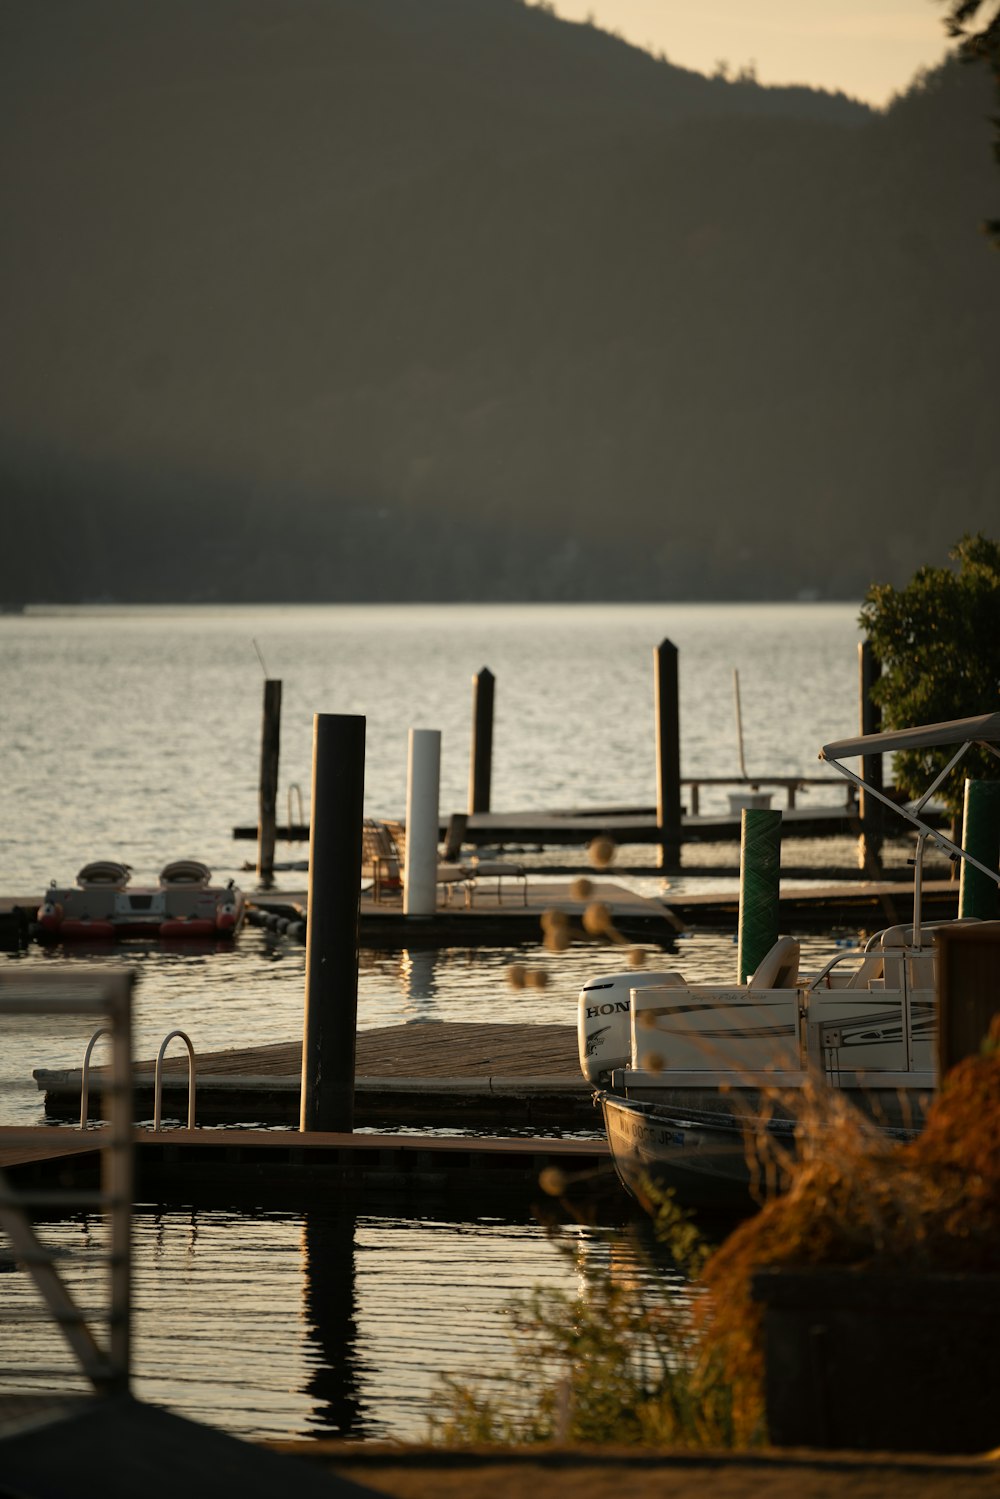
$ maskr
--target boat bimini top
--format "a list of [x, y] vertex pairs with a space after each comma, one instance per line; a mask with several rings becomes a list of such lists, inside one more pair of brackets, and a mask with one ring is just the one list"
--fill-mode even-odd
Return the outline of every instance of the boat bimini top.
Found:
[[[983, 864], [925, 821], [921, 815], [924, 807], [973, 744], [983, 747], [1000, 760], [1000, 711], [973, 717], [898, 730], [892, 730], [831, 742], [820, 749], [819, 758], [828, 762], [841, 774], [916, 828], [921, 848], [925, 839], [934, 842], [954, 859], [959, 858], [1000, 885], [1000, 873]], [[843, 764], [843, 760], [901, 751], [947, 748], [953, 745], [958, 747], [947, 764], [916, 802], [906, 805], [895, 802], [881, 790]]]

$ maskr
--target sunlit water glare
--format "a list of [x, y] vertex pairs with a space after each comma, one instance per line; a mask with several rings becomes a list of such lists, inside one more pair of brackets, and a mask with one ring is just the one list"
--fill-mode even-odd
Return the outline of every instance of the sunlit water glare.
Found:
[[[747, 768], [758, 773], [814, 775], [819, 744], [855, 731], [857, 720], [857, 609], [846, 605], [642, 606], [146, 609], [63, 611], [0, 619], [0, 733], [4, 770], [0, 893], [38, 900], [49, 880], [69, 881], [87, 860], [110, 856], [132, 864], [135, 884], [152, 879], [170, 858], [194, 854], [228, 879], [253, 849], [231, 839], [233, 825], [255, 821], [262, 675], [253, 641], [284, 688], [279, 810], [291, 782], [300, 785], [308, 813], [312, 718], [316, 711], [367, 715], [366, 812], [399, 816], [404, 810], [408, 727], [442, 730], [441, 813], [466, 807], [472, 674], [488, 665], [497, 677], [492, 806], [500, 810], [597, 805], [651, 806], [655, 795], [651, 650], [666, 637], [680, 648], [682, 759], [685, 775], [737, 775], [732, 669], [740, 671]], [[140, 1211], [135, 1228], [137, 1393], [244, 1435], [423, 1436], [442, 1372], [466, 1376], [505, 1361], [509, 1295], [541, 1281], [571, 1289], [579, 1273], [533, 1222], [327, 1212], [251, 1213], [174, 1206]], [[36, 948], [0, 963], [130, 962], [137, 970], [135, 1055], [150, 1058], [168, 1029], [185, 1028], [199, 1051], [293, 1039], [301, 1033], [305, 951], [300, 945], [248, 928], [234, 947], [197, 951], [138, 944], [109, 955]], [[575, 1021], [576, 995], [585, 978], [622, 967], [618, 952], [587, 943], [553, 955], [536, 943], [516, 948], [361, 953], [359, 1026], [483, 1019], [520, 1026]], [[25, 1019], [5, 1022], [0, 1065], [0, 1124], [41, 1121], [33, 1068], [79, 1067], [91, 1026]], [[737, 953], [731, 935], [682, 937], [668, 963], [697, 980], [734, 978]], [[50, 1224], [53, 1241], [83, 1248], [83, 1291], [94, 1281], [85, 1246], [100, 1244], [103, 1224]], [[30, 1371], [58, 1355], [41, 1323], [22, 1328], [17, 1355]], [[513, 959], [547, 969], [548, 988], [516, 991], [505, 979]], [[820, 963], [837, 938], [806, 940], [804, 964]], [[4, 1276], [6, 1305], [16, 1313], [26, 1292], [19, 1277]], [[604, 1241], [578, 1230], [576, 1254], [607, 1255]], [[703, 791], [702, 810], [724, 807], [724, 791]], [[658, 879], [626, 881], [647, 894], [662, 893]], [[289, 870], [278, 884], [300, 890], [305, 876]], [[687, 870], [676, 888], [704, 882], [704, 871]], [[279, 857], [302, 857], [302, 846], [279, 849]]]

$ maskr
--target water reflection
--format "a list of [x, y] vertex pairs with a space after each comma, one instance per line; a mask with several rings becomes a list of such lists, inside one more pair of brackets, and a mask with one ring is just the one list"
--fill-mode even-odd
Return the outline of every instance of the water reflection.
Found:
[[437, 976], [438, 966], [438, 954], [432, 949], [405, 949], [401, 951], [399, 962], [399, 980], [405, 1007], [418, 1015], [425, 1014], [438, 994]]
[[303, 1387], [313, 1406], [303, 1435], [332, 1435], [359, 1438], [368, 1434], [365, 1407], [357, 1388], [359, 1363], [356, 1291], [356, 1216], [350, 1211], [306, 1210], [302, 1227], [303, 1319], [313, 1350], [307, 1357], [308, 1372]]

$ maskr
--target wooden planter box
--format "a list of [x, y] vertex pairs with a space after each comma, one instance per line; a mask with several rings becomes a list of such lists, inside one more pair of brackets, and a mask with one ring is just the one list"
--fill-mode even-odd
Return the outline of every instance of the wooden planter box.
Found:
[[1000, 1274], [867, 1273], [853, 1269], [817, 1269], [759, 1271], [753, 1281], [754, 1298], [764, 1303], [767, 1417], [771, 1440], [777, 1445], [955, 1454], [984, 1452], [1000, 1446]]

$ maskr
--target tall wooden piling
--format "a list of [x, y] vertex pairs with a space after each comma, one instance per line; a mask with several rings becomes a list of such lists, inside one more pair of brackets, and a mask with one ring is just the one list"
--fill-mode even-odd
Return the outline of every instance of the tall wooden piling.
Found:
[[492, 752], [495, 679], [488, 667], [484, 667], [473, 679], [472, 737], [471, 741], [468, 810], [470, 814], [490, 811], [491, 791]]
[[[962, 849], [988, 868], [997, 870], [1000, 857], [1000, 781], [987, 781], [967, 779], [965, 785]], [[1000, 887], [979, 870], [962, 861], [960, 874], [959, 917], [973, 917], [992, 922], [1000, 916]]]
[[665, 639], [654, 650], [654, 703], [656, 738], [656, 769], [657, 821], [660, 867], [666, 871], [677, 872], [681, 866], [682, 827], [681, 822], [679, 693], [678, 649], [671, 641]]
[[280, 679], [265, 679], [264, 687], [259, 784], [258, 847], [257, 875], [262, 882], [269, 883], [273, 878], [276, 834], [276, 807], [277, 803], [282, 683]]
[[361, 865], [366, 721], [363, 716], [315, 714], [313, 756], [300, 1129], [349, 1132], [353, 1129]]
[[738, 983], [745, 983], [777, 940], [780, 885], [780, 848], [782, 816], [780, 811], [747, 808], [742, 811], [742, 822], [738, 932]]
[[[858, 866], [871, 878], [880, 878], [882, 871], [883, 818], [881, 803], [863, 788], [859, 792], [859, 817], [861, 828], [858, 847]], [[871, 692], [881, 675], [881, 664], [869, 641], [863, 641], [858, 646], [859, 680], [859, 728], [862, 735], [879, 732], [882, 724], [881, 708], [873, 702]], [[883, 756], [879, 754], [863, 757], [861, 772], [863, 779], [871, 786], [879, 791], [883, 790]]]

